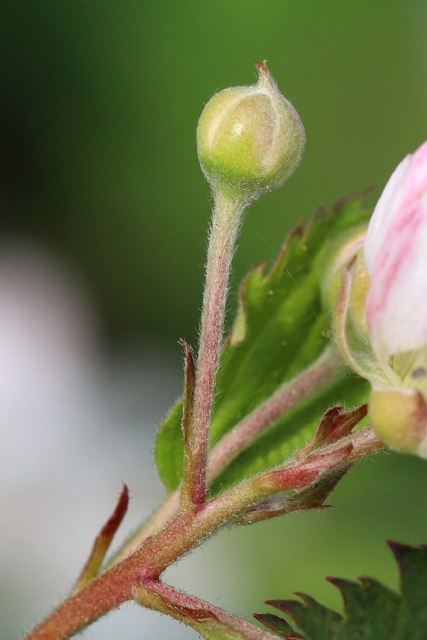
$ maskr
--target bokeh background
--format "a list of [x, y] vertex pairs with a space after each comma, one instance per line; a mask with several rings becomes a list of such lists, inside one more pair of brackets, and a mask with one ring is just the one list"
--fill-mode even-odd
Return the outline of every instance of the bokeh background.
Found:
[[[427, 3], [423, 0], [265, 0], [165, 1], [63, 0], [59, 2], [2, 0], [0, 4], [0, 403], [0, 482], [0, 618], [4, 640], [16, 639], [67, 592], [81, 567], [96, 531], [108, 515], [124, 480], [131, 486], [133, 498], [127, 527], [151, 513], [163, 492], [150, 456], [159, 422], [181, 390], [181, 355], [178, 338], [196, 343], [210, 202], [209, 190], [197, 165], [194, 130], [203, 105], [217, 89], [256, 80], [254, 61], [266, 59], [281, 88], [297, 108], [307, 130], [307, 147], [302, 165], [284, 188], [254, 203], [246, 219], [236, 258], [230, 308], [235, 300], [237, 283], [250, 268], [276, 257], [286, 233], [298, 219], [349, 194], [374, 186], [372, 205], [397, 163], [427, 138]], [[168, 572], [167, 580], [244, 616], [265, 610], [264, 598], [290, 597], [293, 590], [306, 591], [330, 606], [341, 607], [337, 593], [323, 580], [327, 574], [350, 578], [369, 573], [396, 588], [397, 574], [384, 540], [388, 538], [415, 544], [427, 541], [427, 464], [409, 457], [385, 454], [362, 463], [345, 478], [331, 499], [337, 510], [294, 516], [240, 530], [226, 531]], [[81, 635], [88, 640], [174, 638], [193, 638], [193, 631], [131, 606], [102, 620]]]

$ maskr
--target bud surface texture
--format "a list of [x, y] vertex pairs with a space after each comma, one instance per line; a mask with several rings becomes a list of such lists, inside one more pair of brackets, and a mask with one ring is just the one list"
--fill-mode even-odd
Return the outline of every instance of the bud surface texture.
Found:
[[263, 66], [258, 65], [259, 79], [255, 85], [228, 88], [214, 95], [206, 106], [200, 118], [197, 131], [198, 155], [204, 173], [214, 189], [223, 188], [235, 191], [243, 191], [248, 198], [252, 199], [271, 189], [282, 186], [301, 161], [305, 143], [305, 135], [304, 128], [297, 112], [288, 100], [281, 94], [264, 60]]

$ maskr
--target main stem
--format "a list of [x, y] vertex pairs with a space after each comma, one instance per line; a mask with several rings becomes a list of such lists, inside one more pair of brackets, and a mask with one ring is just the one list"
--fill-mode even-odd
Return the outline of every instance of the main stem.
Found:
[[[284, 488], [291, 488], [293, 480], [298, 480], [298, 466], [304, 474], [304, 465], [310, 459], [300, 460], [295, 457], [286, 466], [266, 474], [249, 478], [203, 506], [180, 514], [163, 530], [146, 540], [135, 553], [96, 578], [87, 586], [66, 601], [27, 636], [25, 640], [65, 640], [110, 610], [135, 597], [144, 606], [152, 607], [154, 603], [148, 591], [157, 586], [161, 573], [176, 560], [227, 523], [241, 515], [252, 505]], [[316, 451], [321, 466], [322, 455], [327, 464], [319, 467], [319, 476], [328, 472], [327, 456], [331, 454], [335, 445], [341, 450], [350, 445], [349, 455], [342, 461], [349, 464], [383, 447], [370, 428], [349, 435], [333, 445], [325, 445]], [[332, 471], [342, 460], [329, 459]], [[172, 614], [174, 612], [157, 604], [158, 610]], [[277, 486], [276, 477], [282, 473], [282, 483]], [[307, 485], [313, 481], [314, 476], [306, 479]]]
[[[134, 554], [95, 579], [87, 586], [66, 601], [27, 636], [25, 640], [65, 640], [101, 616], [122, 603], [133, 598], [137, 590], [147, 581], [157, 581], [164, 570], [177, 559], [251, 505], [255, 499], [252, 488], [255, 480], [251, 479], [245, 482], [237, 489], [230, 490], [215, 500], [200, 507], [180, 514], [162, 531], [146, 540]], [[143, 602], [140, 597], [137, 601], [151, 607], [150, 600]]]
[[193, 400], [192, 421], [186, 437], [183, 483], [181, 498], [181, 509], [186, 510], [194, 506], [204, 504], [206, 497], [207, 462], [210, 434], [211, 416], [214, 397], [216, 375], [219, 363], [222, 341], [224, 319], [231, 263], [242, 214], [247, 203], [233, 193], [216, 195], [209, 241], [199, 347]]
[[[285, 383], [272, 395], [245, 417], [212, 448], [208, 464], [207, 482], [211, 483], [219, 474], [245, 447], [249, 446], [262, 431], [297, 405], [309, 397], [313, 397], [321, 390], [330, 385], [343, 375], [345, 367], [339, 355], [333, 347], [328, 347], [315, 363], [293, 379]], [[112, 560], [111, 565], [116, 564], [134, 553], [144, 540], [159, 531], [177, 515], [179, 509], [180, 493], [180, 487], [165, 502], [153, 516], [134, 536]]]

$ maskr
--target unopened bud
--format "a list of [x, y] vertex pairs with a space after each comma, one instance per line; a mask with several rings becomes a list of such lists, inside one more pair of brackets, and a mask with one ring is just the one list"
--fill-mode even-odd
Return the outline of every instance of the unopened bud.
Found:
[[427, 405], [423, 396], [419, 391], [408, 389], [391, 388], [382, 390], [373, 389], [369, 402], [369, 416], [376, 433], [385, 443], [399, 451], [415, 454], [427, 459]]
[[250, 199], [258, 197], [261, 193], [283, 185], [301, 161], [305, 143], [305, 133], [303, 125], [297, 112], [290, 102], [281, 94], [264, 60], [263, 66], [257, 63], [259, 74], [258, 82], [253, 85], [228, 88], [214, 95], [206, 106], [200, 118], [197, 131], [198, 155], [204, 173], [214, 189], [223, 188], [234, 191], [240, 191]]

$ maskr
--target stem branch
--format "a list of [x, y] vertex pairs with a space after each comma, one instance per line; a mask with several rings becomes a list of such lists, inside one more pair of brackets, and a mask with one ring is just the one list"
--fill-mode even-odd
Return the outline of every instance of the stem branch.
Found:
[[[272, 396], [267, 399], [250, 414], [241, 420], [230, 432], [226, 434], [212, 450], [208, 465], [207, 479], [210, 484], [221, 472], [243, 449], [251, 444], [263, 431], [297, 405], [334, 382], [343, 374], [343, 365], [341, 358], [333, 347], [328, 347], [314, 364], [293, 379], [282, 385]], [[148, 536], [155, 534], [177, 515], [179, 506], [180, 494], [180, 488], [175, 493], [171, 494], [159, 510], [133, 537], [112, 561], [114, 565], [135, 552]]]
[[135, 590], [134, 599], [144, 606], [166, 613], [194, 628], [206, 638], [219, 638], [223, 634], [230, 638], [253, 640], [273, 640], [277, 637], [221, 609], [192, 596], [186, 594], [159, 581], [149, 581], [144, 581], [144, 585]]
[[285, 383], [273, 394], [240, 421], [232, 430], [227, 433], [213, 449], [210, 458], [208, 470], [208, 478], [209, 482], [213, 481], [226, 466], [245, 448], [251, 443], [267, 428], [297, 405], [309, 398], [313, 398], [321, 391], [341, 377], [345, 368], [342, 359], [333, 347], [328, 347], [312, 365], [293, 379]]
[[[305, 486], [336, 466], [347, 465], [383, 447], [370, 427], [342, 439], [334, 445], [321, 446], [314, 457], [311, 453], [302, 461], [297, 455], [281, 468], [250, 478], [211, 501], [180, 514], [168, 525], [154, 536], [147, 538], [135, 553], [96, 578], [87, 586], [66, 601], [27, 636], [26, 640], [65, 640], [101, 616], [125, 601], [134, 598], [143, 602], [138, 590], [145, 584], [157, 583], [162, 572], [176, 560], [227, 523], [243, 514], [253, 505], [279, 490]], [[346, 447], [348, 454], [341, 456]], [[336, 457], [333, 450], [338, 448]]]

